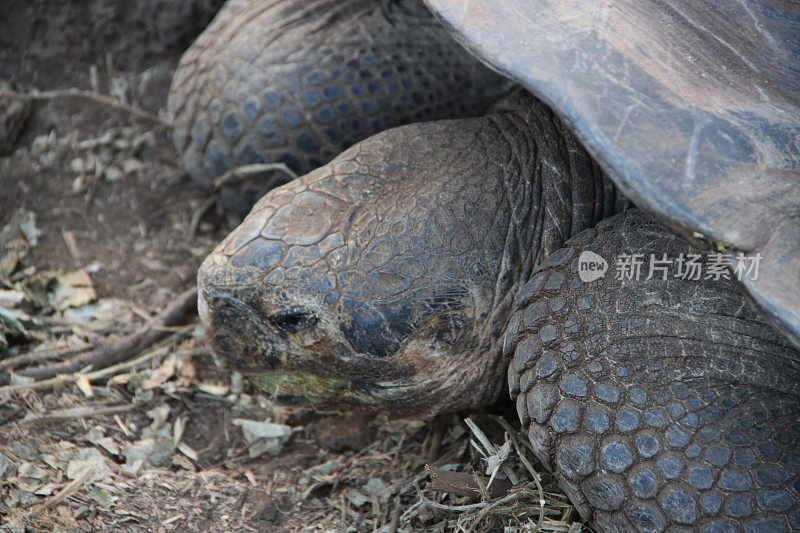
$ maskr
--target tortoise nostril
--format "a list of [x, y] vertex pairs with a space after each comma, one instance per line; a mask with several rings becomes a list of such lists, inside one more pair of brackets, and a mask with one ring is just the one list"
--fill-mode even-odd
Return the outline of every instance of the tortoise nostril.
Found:
[[288, 333], [292, 333], [304, 328], [312, 327], [316, 322], [316, 318], [297, 310], [288, 310], [277, 313], [270, 318], [269, 322], [279, 330]]

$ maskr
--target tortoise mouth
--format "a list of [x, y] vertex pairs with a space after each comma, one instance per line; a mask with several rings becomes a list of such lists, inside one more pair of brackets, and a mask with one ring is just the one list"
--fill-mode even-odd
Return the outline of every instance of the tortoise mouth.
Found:
[[[365, 376], [387, 376], [391, 373], [381, 366], [382, 372], [368, 366], [382, 362], [361, 354], [352, 355], [336, 354], [340, 351], [326, 342], [301, 347], [288, 340], [291, 333], [285, 331], [287, 319], [283, 317], [279, 328], [268, 318], [232, 288], [200, 287], [198, 299], [198, 312], [205, 327], [208, 342], [219, 360], [228, 368], [239, 371], [274, 401], [281, 404], [306, 406], [325, 411], [360, 410], [378, 411], [395, 409], [398, 399], [403, 397], [401, 383], [387, 380], [377, 383]], [[347, 375], [341, 365], [349, 365], [355, 374]], [[291, 321], [291, 327], [297, 327], [296, 321]]]
[[207, 340], [214, 352], [229, 368], [246, 374], [264, 369], [276, 369], [284, 365], [279, 356], [280, 351], [274, 336], [261, 325], [258, 312], [242, 300], [229, 292], [201, 287], [198, 293], [198, 312], [205, 328]]
[[355, 409], [380, 410], [384, 404], [385, 394], [391, 387], [373, 384], [345, 378], [324, 376], [305, 372], [285, 370], [248, 373], [247, 378], [255, 384], [274, 401], [281, 404], [310, 406], [318, 410], [338, 411]]
[[[208, 343], [224, 366], [240, 372], [276, 403], [310, 407], [320, 411], [359, 411], [387, 413], [390, 417], [409, 416], [426, 418], [438, 412], [448, 410], [454, 391], [463, 391], [467, 385], [453, 380], [451, 367], [467, 345], [463, 339], [451, 340], [446, 334], [454, 335], [464, 329], [463, 324], [453, 319], [443, 320], [437, 315], [427, 317], [411, 334], [394, 335], [395, 328], [387, 328], [386, 313], [369, 308], [370, 314], [360, 308], [332, 308], [317, 302], [309, 291], [291, 291], [292, 286], [225, 284], [232, 276], [214, 278], [204, 271], [198, 274], [198, 311], [205, 328]], [[383, 337], [375, 336], [375, 323], [383, 326], [382, 332], [399, 339], [395, 350], [376, 349]], [[360, 339], [365, 346], [353, 345], [353, 338]], [[450, 306], [447, 310], [452, 311], [452, 301], [439, 298]], [[404, 320], [407, 314], [396, 312]], [[357, 315], [360, 320], [346, 320]]]

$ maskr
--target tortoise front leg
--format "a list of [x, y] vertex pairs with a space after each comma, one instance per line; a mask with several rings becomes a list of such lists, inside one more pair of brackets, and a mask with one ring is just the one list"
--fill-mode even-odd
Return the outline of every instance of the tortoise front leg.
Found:
[[[667, 232], [642, 213], [627, 212], [581, 234], [539, 266], [517, 297], [514, 315], [506, 335], [504, 352], [513, 359], [509, 369], [510, 388], [523, 424], [542, 463], [555, 474], [583, 516], [603, 531], [661, 531], [668, 529], [703, 531], [786, 531], [800, 528], [800, 403], [798, 392], [800, 355], [743, 297], [736, 281], [705, 279], [693, 281], [674, 277], [678, 268], [674, 263], [663, 281], [660, 270], [648, 281], [650, 254], [675, 260], [694, 251], [685, 243]], [[587, 250], [603, 256], [611, 265], [605, 277], [591, 282], [580, 281], [578, 256]], [[615, 256], [642, 253], [644, 258], [640, 280], [619, 280], [614, 267]]]

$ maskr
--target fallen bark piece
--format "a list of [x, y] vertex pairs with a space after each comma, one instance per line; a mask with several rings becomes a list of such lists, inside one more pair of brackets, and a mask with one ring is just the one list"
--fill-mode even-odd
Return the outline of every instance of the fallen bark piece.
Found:
[[[481, 490], [487, 486], [489, 479], [485, 477], [467, 473], [449, 471], [426, 465], [426, 469], [430, 476], [430, 481], [426, 484], [425, 489], [435, 492], [446, 492], [456, 496], [469, 497], [478, 500], [481, 496]], [[489, 487], [488, 492], [489, 497], [493, 499], [506, 495], [513, 485], [508, 480], [500, 479], [495, 479]]]
[[277, 455], [292, 435], [292, 427], [285, 425], [237, 418], [233, 420], [233, 424], [241, 427], [246, 441], [248, 445], [248, 450], [251, 458], [255, 458], [265, 453], [272, 455]]

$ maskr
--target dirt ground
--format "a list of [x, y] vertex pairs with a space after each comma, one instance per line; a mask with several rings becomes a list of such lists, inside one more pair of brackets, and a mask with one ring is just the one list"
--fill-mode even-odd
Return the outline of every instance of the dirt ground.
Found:
[[[171, 145], [164, 109], [170, 76], [181, 52], [208, 21], [221, 1], [149, 0], [141, 3], [103, 0], [17, 2], [0, 0], [0, 333], [0, 372], [12, 371], [10, 385], [0, 386], [0, 528], [4, 531], [306, 531], [581, 531], [578, 516], [525, 446], [512, 405], [501, 405], [480, 413], [458, 413], [428, 422], [364, 418], [359, 415], [326, 415], [274, 405], [245, 381], [214, 364], [195, 316], [188, 318], [165, 339], [106, 372], [91, 367], [42, 388], [14, 375], [14, 371], [114, 343], [147, 322], [180, 293], [192, 287], [198, 263], [239, 221], [208, 202], [210, 195], [188, 180]], [[463, 496], [441, 491], [420, 490], [430, 478], [425, 465], [484, 477], [492, 463], [497, 484], [514, 485], [512, 490]], [[104, 95], [130, 109], [115, 109], [109, 101], [67, 96], [72, 88]], [[10, 91], [32, 95], [38, 90], [52, 93], [25, 99], [7, 97]]]

